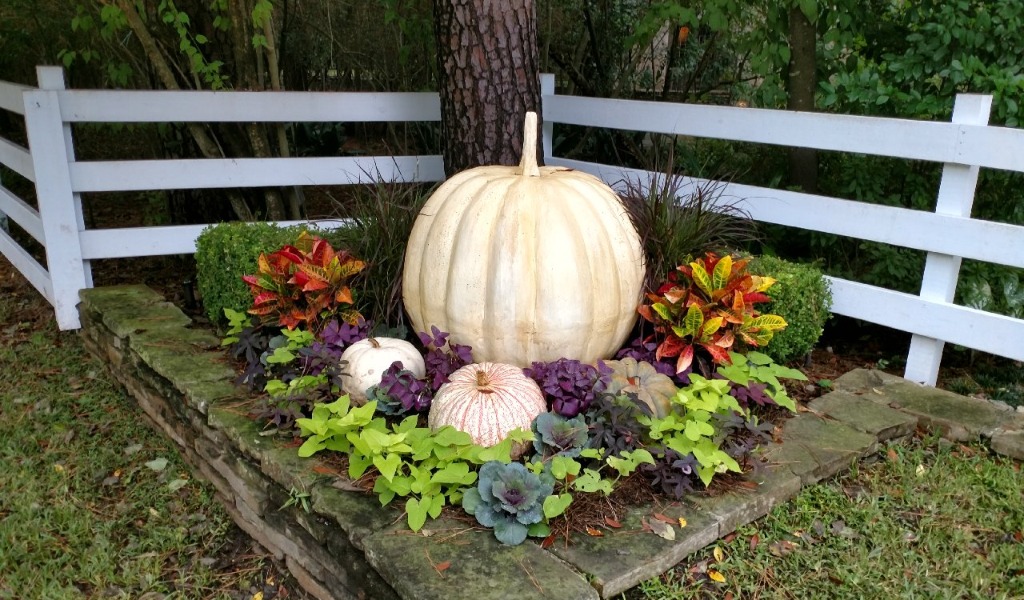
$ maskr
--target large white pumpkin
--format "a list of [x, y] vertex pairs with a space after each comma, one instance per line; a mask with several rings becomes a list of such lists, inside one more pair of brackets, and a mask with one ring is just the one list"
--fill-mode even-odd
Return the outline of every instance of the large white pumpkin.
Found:
[[418, 378], [425, 377], [425, 367], [424, 358], [414, 346], [405, 340], [382, 337], [375, 338], [371, 337], [354, 343], [344, 350], [340, 358], [348, 363], [342, 374], [342, 391], [348, 393], [352, 402], [359, 404], [365, 403], [367, 389], [380, 383], [383, 373], [396, 361], [401, 361], [404, 369], [410, 371]]
[[621, 347], [635, 322], [644, 278], [642, 244], [627, 212], [614, 191], [590, 174], [559, 167], [536, 166], [536, 113], [527, 113], [522, 163], [518, 167], [496, 166], [479, 167], [459, 173], [443, 184], [425, 204], [412, 229], [406, 252], [403, 281], [404, 303], [414, 326], [421, 332], [434, 325], [450, 333], [452, 341], [472, 346], [475, 360], [527, 366], [534, 361], [551, 361], [564, 357], [588, 363], [610, 356]]
[[[449, 425], [470, 435], [476, 444], [487, 447], [495, 445], [505, 439], [512, 430], [519, 429], [529, 430], [535, 417], [547, 410], [547, 404], [542, 391], [533, 380], [525, 376], [522, 369], [513, 365], [494, 363], [478, 363], [464, 366], [452, 373], [434, 396], [428, 416], [428, 426], [435, 431]], [[522, 452], [520, 447], [514, 455]]]

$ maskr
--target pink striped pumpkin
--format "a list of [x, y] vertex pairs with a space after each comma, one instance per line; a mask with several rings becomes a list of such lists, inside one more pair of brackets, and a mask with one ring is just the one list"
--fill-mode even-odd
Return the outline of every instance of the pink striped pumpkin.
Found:
[[433, 399], [428, 417], [429, 428], [435, 431], [447, 425], [469, 434], [476, 444], [487, 447], [495, 445], [505, 439], [512, 430], [519, 429], [529, 430], [534, 417], [547, 411], [547, 404], [542, 391], [534, 381], [524, 375], [522, 368], [507, 364], [486, 362], [463, 366], [450, 375], [449, 381], [440, 388]]

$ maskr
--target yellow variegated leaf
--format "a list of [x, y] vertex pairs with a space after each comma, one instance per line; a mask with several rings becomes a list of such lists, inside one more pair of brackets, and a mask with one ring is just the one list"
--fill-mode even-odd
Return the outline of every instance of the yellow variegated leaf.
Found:
[[712, 283], [711, 278], [706, 269], [702, 261], [696, 261], [689, 264], [692, 270], [692, 280], [697, 284], [698, 288], [706, 294], [709, 299], [712, 295]]
[[707, 574], [710, 579], [718, 583], [726, 583], [726, 578], [722, 574], [717, 571], [713, 570], [708, 570]]
[[765, 314], [754, 318], [749, 322], [744, 325], [749, 328], [754, 328], [762, 330], [775, 331], [780, 330], [786, 327], [787, 323], [784, 318], [778, 315], [770, 314]]
[[703, 325], [700, 336], [702, 340], [710, 338], [713, 335], [721, 328], [723, 321], [722, 317], [715, 317], [707, 320]]
[[769, 288], [777, 282], [777, 280], [768, 276], [756, 276], [752, 276], [752, 283], [753, 289], [750, 291], [757, 292], [763, 292]]
[[687, 311], [683, 324], [686, 335], [697, 335], [704, 323], [704, 316], [700, 308], [692, 304]]
[[712, 287], [715, 291], [725, 287], [732, 272], [733, 264], [731, 255], [727, 254], [719, 260], [714, 269], [712, 281]]

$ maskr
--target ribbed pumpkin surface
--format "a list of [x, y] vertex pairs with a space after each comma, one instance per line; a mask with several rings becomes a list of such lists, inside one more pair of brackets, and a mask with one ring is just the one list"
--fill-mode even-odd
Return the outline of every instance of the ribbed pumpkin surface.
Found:
[[405, 260], [403, 291], [406, 308], [416, 329], [423, 332], [433, 325], [451, 333], [453, 341], [472, 346], [475, 359], [526, 366], [535, 361], [552, 361], [565, 356], [589, 363], [610, 356], [620, 348], [634, 324], [644, 276], [641, 242], [620, 200], [608, 186], [590, 174], [554, 167], [526, 170], [520, 167], [480, 167], [457, 174], [440, 187], [426, 203], [411, 232]]
[[508, 433], [517, 428], [529, 430], [533, 420], [537, 415], [547, 411], [546, 402], [538, 385], [524, 375], [522, 369], [512, 365], [495, 363], [468, 364], [452, 373], [448, 382], [439, 389], [433, 400], [428, 417], [429, 427], [434, 431], [449, 425], [472, 436], [474, 443], [483, 446], [493, 446], [507, 437]]

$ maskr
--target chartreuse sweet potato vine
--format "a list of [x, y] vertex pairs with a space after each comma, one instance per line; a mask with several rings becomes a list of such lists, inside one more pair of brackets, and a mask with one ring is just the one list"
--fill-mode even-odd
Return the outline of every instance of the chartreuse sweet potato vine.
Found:
[[533, 433], [515, 430], [510, 437], [493, 447], [485, 448], [474, 445], [468, 434], [446, 427], [436, 432], [417, 426], [417, 416], [410, 416], [398, 423], [389, 424], [383, 416], [376, 416], [376, 401], [354, 408], [346, 394], [333, 403], [315, 405], [311, 417], [296, 420], [301, 436], [307, 438], [299, 449], [299, 456], [308, 457], [324, 449], [345, 453], [349, 459], [348, 477], [353, 480], [359, 480], [373, 467], [378, 473], [373, 489], [384, 506], [399, 498], [406, 498], [405, 506], [409, 528], [418, 532], [429, 518], [437, 518], [445, 505], [459, 505], [466, 488], [477, 481], [477, 467], [491, 461], [510, 463], [513, 444], [533, 441]]

